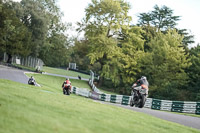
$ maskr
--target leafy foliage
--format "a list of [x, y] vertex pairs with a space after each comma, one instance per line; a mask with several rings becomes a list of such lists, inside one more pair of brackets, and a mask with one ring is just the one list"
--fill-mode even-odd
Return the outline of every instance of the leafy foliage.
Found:
[[200, 84], [199, 78], [200, 80], [200, 45], [196, 45], [198, 46], [193, 48], [190, 50], [190, 57], [192, 65], [187, 69], [188, 76], [190, 77], [189, 82], [187, 87], [189, 91], [191, 91], [192, 94], [190, 98], [192, 100], [200, 100], [200, 92], [199, 88]]
[[[138, 17], [139, 17], [138, 24], [138, 25], [143, 27], [143, 28], [147, 33], [148, 34], [144, 34], [144, 38], [149, 42], [149, 35], [148, 35], [151, 28], [151, 27], [155, 27], [155, 29], [153, 30], [157, 31], [159, 30], [163, 32], [164, 33], [168, 33], [166, 32], [170, 29], [176, 28], [177, 22], [178, 21], [180, 20], [180, 16], [174, 16], [173, 14], [173, 10], [166, 6], [158, 7], [158, 5], [155, 5], [153, 11], [146, 13], [140, 13]], [[178, 33], [184, 37], [182, 41], [183, 46], [184, 46], [186, 50], [188, 48], [186, 47], [190, 44], [194, 43], [194, 36], [190, 34], [187, 30], [188, 29], [177, 29]], [[154, 33], [150, 32], [152, 36]]]
[[[152, 50], [148, 53], [147, 59], [144, 59], [144, 64], [148, 67], [143, 67], [145, 68], [143, 74], [144, 74], [148, 75], [150, 83], [152, 84], [151, 87], [153, 93], [151, 93], [152, 97], [157, 93], [156, 91], [160, 92], [158, 91], [165, 89], [166, 91], [168, 87], [170, 90], [172, 86], [176, 92], [180, 91], [181, 87], [188, 83], [187, 82], [188, 77], [185, 71], [185, 69], [189, 67], [191, 64], [187, 54], [181, 46], [182, 38], [175, 30], [171, 30], [166, 33], [168, 34], [158, 33], [158, 34], [155, 38], [150, 41], [149, 46]], [[181, 97], [176, 97], [177, 99], [181, 99]], [[164, 95], [163, 95], [162, 99], [165, 99]], [[159, 93], [160, 97], [161, 96], [163, 94]], [[178, 94], [174, 93], [173, 96]]]
[[0, 46], [1, 44], [0, 51], [5, 52], [9, 55], [8, 63], [13, 55], [29, 56], [28, 55], [41, 58], [44, 61], [46, 65], [55, 66], [65, 66], [68, 62], [66, 61], [69, 56], [68, 52], [69, 42], [68, 36], [64, 33], [70, 25], [63, 24], [61, 20], [62, 14], [56, 4], [54, 0], [23, 0], [19, 3], [20, 2], [15, 2], [8, 0], [0, 1]]
[[180, 16], [173, 16], [173, 10], [172, 10], [169, 8], [165, 6], [162, 6], [161, 8], [156, 5], [154, 6], [154, 10], [148, 13], [140, 13], [139, 18], [139, 25], [150, 25], [154, 26], [163, 31], [165, 31], [170, 28], [175, 28], [176, 24], [177, 25], [176, 21], [180, 20]]
[[[130, 61], [129, 52], [127, 47], [132, 47], [133, 52], [136, 51], [137, 47], [144, 47], [140, 45], [144, 42], [139, 38], [141, 37], [136, 35], [140, 34], [140, 28], [130, 27], [131, 17], [127, 15], [128, 11], [130, 8], [129, 4], [121, 0], [117, 1], [111, 0], [105, 0], [101, 1], [93, 0], [91, 4], [86, 8], [86, 17], [84, 23], [79, 23], [80, 27], [79, 30], [85, 30], [85, 35], [88, 41], [89, 49], [88, 57], [90, 58], [90, 63], [93, 64], [98, 62], [101, 66], [100, 71], [102, 79], [105, 78], [110, 78], [115, 85], [119, 84], [124, 74], [122, 73], [124, 72], [123, 68], [128, 68], [129, 67], [127, 62]], [[126, 81], [128, 80], [123, 80]]]
[[[28, 30], [20, 21], [16, 16], [16, 14], [15, 10], [12, 9], [12, 4], [8, 2], [6, 3], [5, 3], [1, 1], [0, 2], [2, 6], [2, 9], [0, 13], [0, 51], [5, 52], [11, 57], [11, 55], [19, 55], [26, 56], [31, 53], [30, 48], [30, 44], [31, 34]], [[8, 61], [9, 63], [10, 61], [10, 57]]]

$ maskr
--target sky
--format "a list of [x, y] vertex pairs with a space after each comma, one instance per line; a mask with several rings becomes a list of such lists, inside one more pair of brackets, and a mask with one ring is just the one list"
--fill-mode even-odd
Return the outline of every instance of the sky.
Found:
[[[127, 2], [131, 5], [131, 9], [129, 11], [129, 15], [132, 16], [132, 20], [133, 18], [132, 24], [136, 24], [138, 19], [138, 17], [137, 17], [139, 13], [146, 13], [152, 11], [154, 6], [157, 4], [160, 7], [164, 5], [168, 7], [174, 11], [173, 15], [177, 16], [181, 16], [180, 19], [181, 19], [178, 23], [177, 28], [183, 29], [187, 29], [190, 33], [192, 35], [194, 35], [195, 44], [192, 45], [194, 46], [198, 44], [196, 43], [200, 43], [200, 0], [124, 0]], [[76, 23], [81, 21], [84, 18], [85, 14], [85, 9], [91, 1], [92, 0], [57, 0], [57, 4], [60, 9], [64, 14], [63, 18], [63, 22], [67, 22], [67, 23], [71, 22], [74, 27], [76, 28]], [[77, 35], [76, 31], [70, 30], [68, 32], [69, 35]], [[19, 0], [12, 0], [15, 1], [21, 1]]]

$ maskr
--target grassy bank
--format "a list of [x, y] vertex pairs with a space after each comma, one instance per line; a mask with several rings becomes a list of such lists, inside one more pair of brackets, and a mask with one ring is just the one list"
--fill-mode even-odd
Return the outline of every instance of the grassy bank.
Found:
[[[47, 66], [43, 67], [43, 71], [48, 72], [46, 73], [50, 73], [62, 75], [76, 77], [78, 77], [79, 74], [82, 78], [86, 78], [88, 79], [91, 77], [88, 75], [72, 71], [68, 71], [63, 69], [54, 68], [50, 67], [45, 67]], [[98, 88], [99, 90], [103, 92], [108, 94], [119, 95], [118, 93], [112, 92], [106, 89]]]
[[193, 132], [200, 132], [199, 130], [194, 129], [187, 127], [174, 123], [159, 119], [148, 115], [117, 107], [109, 105], [105, 105], [94, 101], [90, 99], [74, 95], [67, 96], [63, 95], [60, 86], [60, 82], [64, 80], [57, 77], [37, 74], [39, 75], [35, 75], [36, 80], [43, 86], [41, 87], [37, 87], [14, 82], [0, 79], [0, 132], [5, 133], [11, 133], [9, 132], [18, 133], [45, 133], [56, 132], [61, 133], [65, 132], [70, 133], [100, 133], [104, 132], [109, 133], [129, 133], [136, 132], [140, 133], [149, 132], [158, 133], [165, 132], [163, 133], [176, 132], [188, 133]]
[[[59, 92], [63, 90], [62, 89], [61, 87], [63, 83], [65, 80], [65, 78], [63, 77], [57, 77], [48, 75], [36, 74], [31, 74], [27, 73], [26, 75], [30, 77], [30, 76], [34, 76], [34, 79], [35, 77], [37, 83], [41, 85], [43, 89], [48, 90], [55, 92]], [[90, 85], [89, 87], [88, 81], [79, 80], [71, 79], [70, 80], [72, 84], [72, 86], [75, 86], [79, 88], [88, 88], [86, 89], [91, 90]]]
[[43, 72], [44, 71], [48, 73], [50, 73], [57, 74], [67, 76], [78, 77], [79, 74], [82, 78], [90, 79], [89, 78], [91, 77], [88, 75], [84, 74], [72, 71], [68, 70], [61, 69], [49, 67], [44, 66], [43, 68]]

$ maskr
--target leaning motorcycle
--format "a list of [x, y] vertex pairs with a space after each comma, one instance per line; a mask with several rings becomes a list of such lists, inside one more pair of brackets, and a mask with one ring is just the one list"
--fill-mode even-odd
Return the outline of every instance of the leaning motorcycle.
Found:
[[135, 104], [135, 107], [143, 108], [145, 104], [147, 98], [148, 92], [148, 88], [142, 85], [143, 86], [134, 86], [132, 90], [131, 95], [130, 105], [132, 108]]
[[36, 86], [36, 81], [33, 79], [29, 79], [28, 82], [29, 85], [33, 85]]
[[65, 84], [63, 88], [63, 94], [66, 95], [70, 95], [71, 91], [71, 85], [69, 84]]

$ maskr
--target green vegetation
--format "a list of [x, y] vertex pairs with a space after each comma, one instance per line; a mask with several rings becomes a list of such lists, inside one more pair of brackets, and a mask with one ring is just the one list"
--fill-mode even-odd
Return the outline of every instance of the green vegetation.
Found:
[[100, 91], [107, 94], [120, 95], [119, 93], [113, 92], [113, 90], [110, 90], [106, 88], [98, 88]]
[[0, 50], [0, 54], [5, 52], [8, 54], [8, 58], [7, 62], [11, 64], [12, 55], [29, 56], [29, 55], [41, 58], [46, 64], [51, 65], [58, 66], [67, 64], [67, 59], [69, 55], [69, 40], [68, 36], [64, 35], [64, 33], [71, 25], [66, 23], [66, 24], [61, 21], [61, 18], [63, 15], [60, 10], [55, 1], [56, 0], [21, 0], [20, 2], [16, 2], [8, 0], [0, 0], [0, 43], [1, 45]]
[[[160, 133], [161, 132], [174, 132], [172, 133], [179, 132], [186, 133], [195, 132], [199, 132], [199, 130], [187, 127], [181, 125], [156, 118], [148, 115], [117, 107], [109, 105], [102, 104], [86, 98], [77, 96], [73, 94], [69, 96], [63, 95], [59, 89], [55, 89], [60, 87], [59, 82], [62, 82], [57, 78], [48, 76], [50, 80], [45, 80], [47, 76], [41, 75], [37, 74], [40, 76], [35, 75], [36, 79], [44, 86], [40, 87], [37, 87], [14, 82], [0, 79], [0, 92], [1, 96], [0, 99], [0, 132], [7, 133], [12, 132], [47, 133], [51, 132], [90, 133], [94, 133], [111, 132], [120, 133], [124, 132], [128, 133], [137, 132], [141, 133], [148, 132]], [[53, 79], [55, 84], [51, 83]], [[44, 76], [45, 78], [41, 78]]]
[[83, 78], [89, 79], [91, 77], [89, 75], [83, 74], [81, 73], [68, 70], [61, 69], [49, 67], [44, 66], [43, 69], [44, 72], [56, 74], [67, 76], [78, 77], [78, 75], [80, 75], [82, 79]]
[[[157, 5], [155, 5], [154, 8], [154, 10], [147, 13], [140, 13], [138, 17], [139, 17], [138, 24], [139, 25], [143, 28], [146, 33], [144, 34], [143, 34], [145, 39], [147, 42], [152, 38], [155, 34], [154, 35], [156, 29], [158, 29], [164, 33], [170, 29], [176, 29], [181, 36], [182, 34], [184, 38], [183, 38], [182, 42], [183, 46], [187, 49], [187, 46], [190, 44], [194, 43], [194, 37], [193, 35], [189, 35], [189, 31], [186, 30], [188, 29], [180, 29], [176, 28], [176, 27], [178, 23], [176, 22], [180, 20], [180, 16], [174, 16], [173, 14], [173, 10], [168, 7], [164, 5], [165, 6], [160, 7]], [[154, 31], [151, 29], [154, 28]], [[153, 36], [151, 36], [152, 34]]]

